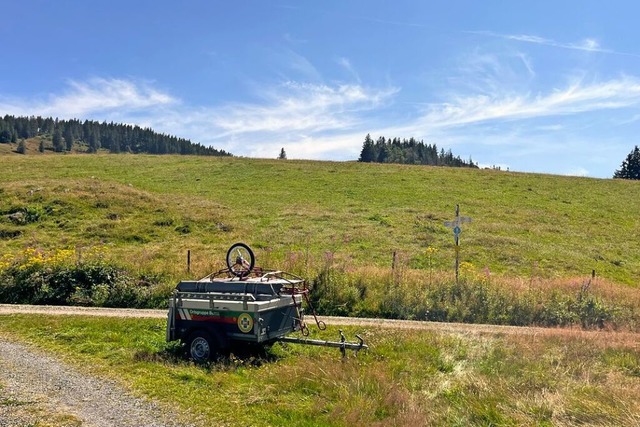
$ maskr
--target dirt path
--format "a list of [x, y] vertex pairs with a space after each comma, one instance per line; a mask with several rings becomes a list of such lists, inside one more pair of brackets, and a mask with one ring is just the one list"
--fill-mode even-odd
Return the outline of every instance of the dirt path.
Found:
[[0, 420], [0, 426], [27, 426], [32, 425], [106, 427], [160, 426], [175, 427], [183, 425], [151, 402], [134, 397], [114, 382], [96, 378], [79, 372], [73, 368], [32, 348], [0, 339]]
[[[589, 330], [583, 330], [579, 328], [556, 328], [528, 327], [493, 325], [477, 324], [449, 323], [384, 319], [337, 317], [319, 316], [318, 319], [330, 325], [341, 326], [360, 326], [368, 328], [382, 328], [432, 331], [459, 334], [496, 334], [503, 335], [564, 336], [578, 336], [587, 339], [605, 339], [614, 341], [621, 340], [627, 340], [631, 337], [638, 339], [640, 334], [627, 332], [620, 332]], [[57, 306], [41, 306], [0, 304], [0, 315], [25, 313], [55, 315], [79, 315], [105, 317], [153, 318], [166, 318], [167, 310], [131, 309]], [[308, 315], [304, 318], [311, 326], [313, 323], [313, 317]]]
[[[180, 426], [173, 417], [152, 403], [132, 396], [121, 387], [112, 382], [88, 376], [34, 348], [0, 339], [0, 427], [11, 427], [35, 425], [54, 426], [118, 427], [135, 426]], [[472, 334], [546, 336], [573, 336], [587, 340], [606, 342], [612, 346], [617, 342], [638, 342], [639, 334], [619, 332], [585, 331], [577, 329], [562, 329], [462, 324], [396, 320], [329, 317], [319, 317], [329, 325], [354, 325], [372, 329], [383, 328], [421, 330], [455, 334]], [[166, 310], [148, 310], [16, 305], [0, 304], [0, 316], [14, 314], [79, 315], [105, 317], [153, 318], [166, 318]], [[313, 322], [309, 316], [306, 321]]]

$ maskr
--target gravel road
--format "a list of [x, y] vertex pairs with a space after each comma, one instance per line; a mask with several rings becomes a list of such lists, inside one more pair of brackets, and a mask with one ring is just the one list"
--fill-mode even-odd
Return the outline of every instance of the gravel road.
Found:
[[[475, 334], [524, 335], [546, 336], [559, 335], [565, 336], [569, 335], [580, 336], [586, 339], [593, 338], [602, 339], [605, 335], [609, 341], [625, 340], [631, 337], [637, 338], [639, 334], [628, 332], [620, 332], [589, 330], [583, 330], [579, 328], [555, 328], [510, 326], [478, 324], [450, 323], [385, 319], [319, 316], [317, 318], [329, 325], [340, 326], [361, 326], [367, 328], [378, 328], [423, 330], [448, 333]], [[92, 307], [46, 306], [0, 304], [0, 315], [25, 313], [55, 315], [81, 315], [86, 316], [109, 317], [152, 318], [165, 319], [167, 315], [167, 310], [98, 308]], [[308, 314], [305, 318], [308, 324], [313, 324], [313, 317]]]
[[176, 421], [174, 417], [151, 402], [133, 396], [113, 382], [83, 374], [71, 367], [35, 349], [23, 345], [0, 340], [0, 382], [3, 386], [0, 401], [0, 426], [26, 426], [44, 422], [48, 425], [65, 424], [92, 427], [165, 426], [170, 427], [187, 426]]
[[[66, 364], [47, 355], [37, 349], [0, 338], [0, 427], [30, 426], [48, 416], [49, 422], [43, 425], [85, 426], [90, 427], [164, 426], [172, 427], [186, 425], [178, 423], [174, 416], [151, 402], [132, 396], [116, 383], [81, 373]], [[331, 317], [319, 317], [329, 325], [354, 325], [369, 328], [381, 328], [425, 330], [456, 334], [528, 335], [534, 336], [571, 335], [582, 339], [605, 340], [612, 344], [616, 341], [628, 341], [631, 336], [636, 341], [639, 334], [620, 332], [603, 332], [574, 329], [562, 329], [463, 324], [375, 319], [362, 319]], [[109, 317], [166, 318], [166, 310], [148, 310], [16, 305], [0, 304], [0, 316], [24, 313], [55, 315], [77, 315]]]

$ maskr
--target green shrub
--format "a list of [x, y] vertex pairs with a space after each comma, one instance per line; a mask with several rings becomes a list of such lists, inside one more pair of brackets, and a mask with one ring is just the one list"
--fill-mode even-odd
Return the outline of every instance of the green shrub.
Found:
[[45, 212], [41, 207], [37, 206], [27, 206], [25, 207], [15, 207], [11, 208], [4, 212], [4, 214], [9, 221], [16, 225], [24, 225], [37, 222], [44, 216]]
[[352, 314], [355, 306], [359, 299], [360, 293], [357, 288], [348, 281], [346, 275], [340, 274], [333, 268], [326, 268], [312, 281], [311, 301], [318, 312], [328, 315], [337, 316], [347, 316]]
[[100, 259], [70, 260], [73, 251], [58, 251], [48, 254], [30, 249], [16, 258], [3, 257], [0, 266], [0, 303], [101, 306], [108, 307], [126, 307], [141, 308], [164, 307], [171, 290], [162, 285], [163, 278], [159, 276], [144, 276], [136, 277], [126, 270]]

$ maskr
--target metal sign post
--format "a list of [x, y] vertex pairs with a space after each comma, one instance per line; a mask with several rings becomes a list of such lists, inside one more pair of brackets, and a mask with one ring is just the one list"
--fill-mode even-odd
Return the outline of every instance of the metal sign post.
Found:
[[459, 214], [459, 205], [456, 205], [456, 215], [454, 221], [447, 221], [443, 223], [447, 227], [452, 228], [454, 234], [456, 259], [455, 260], [455, 274], [456, 284], [458, 284], [459, 276], [459, 236], [462, 232], [461, 225], [463, 223], [467, 223], [472, 221], [470, 217], [461, 217]]

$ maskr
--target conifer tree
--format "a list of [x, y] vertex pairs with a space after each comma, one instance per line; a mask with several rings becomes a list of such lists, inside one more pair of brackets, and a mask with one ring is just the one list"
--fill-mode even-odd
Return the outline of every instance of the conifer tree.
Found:
[[640, 149], [636, 146], [628, 155], [624, 161], [623, 161], [619, 170], [616, 170], [613, 177], [616, 178], [638, 180], [640, 180]]
[[285, 152], [284, 148], [281, 148], [281, 150], [278, 159], [282, 160], [286, 160], [287, 158], [286, 152]]
[[3, 129], [5, 130], [0, 130], [0, 143], [7, 143], [11, 142], [12, 136], [12, 132], [8, 129]]
[[361, 162], [372, 162], [376, 161], [374, 143], [372, 139], [369, 134], [367, 134], [364, 141], [359, 160]]
[[21, 139], [19, 143], [18, 144], [16, 151], [20, 154], [25, 154], [26, 152], [26, 145], [24, 139]]
[[98, 151], [100, 147], [100, 140], [97, 129], [94, 129], [90, 131], [89, 132], [88, 140], [89, 144], [89, 150], [92, 154]]
[[73, 135], [73, 131], [69, 123], [65, 128], [63, 133], [63, 137], [64, 139], [66, 151], [71, 151], [73, 144], [74, 139]]
[[55, 127], [57, 128], [54, 131], [52, 139], [54, 150], [56, 152], [62, 152], [64, 148], [62, 137], [61, 133], [59, 128]]

